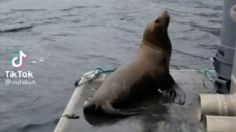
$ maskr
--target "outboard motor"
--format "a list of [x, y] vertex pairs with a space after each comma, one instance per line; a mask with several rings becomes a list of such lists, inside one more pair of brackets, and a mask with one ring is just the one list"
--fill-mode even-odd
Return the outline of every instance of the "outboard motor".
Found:
[[236, 40], [236, 0], [225, 0], [224, 3], [224, 14], [222, 31], [221, 36], [221, 43], [219, 46], [216, 54], [214, 58], [213, 56], [213, 63], [215, 70], [217, 74], [217, 79], [215, 80], [215, 84], [218, 93], [229, 93], [230, 89], [231, 77], [233, 62], [235, 48]]

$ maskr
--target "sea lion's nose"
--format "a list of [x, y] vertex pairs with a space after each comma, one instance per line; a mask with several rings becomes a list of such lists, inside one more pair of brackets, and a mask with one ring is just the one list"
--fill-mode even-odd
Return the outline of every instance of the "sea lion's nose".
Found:
[[163, 13], [163, 14], [167, 14], [168, 16], [169, 13], [166, 9]]
[[166, 9], [162, 14], [164, 15], [168, 15], [169, 17], [169, 13]]

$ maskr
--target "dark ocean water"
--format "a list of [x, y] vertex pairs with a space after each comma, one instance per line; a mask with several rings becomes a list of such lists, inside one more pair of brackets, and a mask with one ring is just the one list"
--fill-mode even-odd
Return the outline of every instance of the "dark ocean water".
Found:
[[[156, 18], [163, 10], [167, 9], [171, 15], [171, 21], [169, 29], [169, 35], [172, 41], [173, 48], [171, 64], [173, 69], [196, 69], [213, 68], [210, 59], [215, 53], [217, 46], [220, 42], [220, 33], [223, 9], [223, 0], [217, 0], [127, 0], [125, 1], [109, 0], [6, 0], [0, 0], [0, 132], [49, 132], [53, 130], [69, 99], [74, 89], [74, 82], [85, 72], [100, 66], [107, 68], [118, 67], [128, 62], [135, 55], [140, 44], [143, 31], [147, 23]], [[9, 63], [12, 57], [18, 50], [23, 50], [27, 55], [24, 65], [21, 70], [29, 70], [33, 72], [36, 85], [5, 85], [5, 70], [17, 70]]]

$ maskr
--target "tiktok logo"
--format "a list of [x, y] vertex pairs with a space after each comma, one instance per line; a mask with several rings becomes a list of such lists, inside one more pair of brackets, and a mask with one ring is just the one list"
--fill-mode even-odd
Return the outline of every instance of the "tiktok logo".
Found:
[[[33, 72], [29, 70], [25, 71], [19, 70], [6, 70], [5, 73], [6, 78], [5, 83], [7, 86], [10, 85], [34, 85], [36, 84], [36, 80], [34, 78]], [[11, 63], [13, 67], [17, 68], [21, 68], [19, 67], [23, 66], [24, 62], [24, 58], [28, 56], [21, 50], [19, 50], [18, 54], [11, 59]]]
[[18, 55], [14, 57], [13, 58], [11, 62], [12, 62], [12, 66], [16, 68], [18, 68], [22, 66], [24, 61], [24, 59], [26, 56], [26, 54], [21, 50], [20, 50]]

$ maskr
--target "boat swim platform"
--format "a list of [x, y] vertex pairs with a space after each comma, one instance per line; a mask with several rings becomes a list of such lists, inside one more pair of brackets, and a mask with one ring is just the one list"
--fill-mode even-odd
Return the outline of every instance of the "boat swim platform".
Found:
[[85, 99], [93, 95], [97, 88], [107, 76], [104, 74], [97, 78], [87, 83], [87, 78], [82, 77], [80, 81], [80, 85], [76, 87], [74, 92], [54, 131], [55, 132], [203, 132], [203, 124], [199, 122], [197, 118], [198, 93], [214, 93], [215, 89], [213, 84], [210, 78], [206, 75], [206, 71], [202, 70], [171, 70], [171, 74], [174, 78], [180, 87], [185, 91], [186, 97], [186, 101], [184, 105], [179, 105], [173, 102], [163, 100], [162, 98], [156, 98], [149, 101], [145, 104], [140, 104], [148, 106], [142, 114], [121, 119], [110, 119], [97, 115], [97, 117], [87, 117], [83, 112], [83, 106]]

